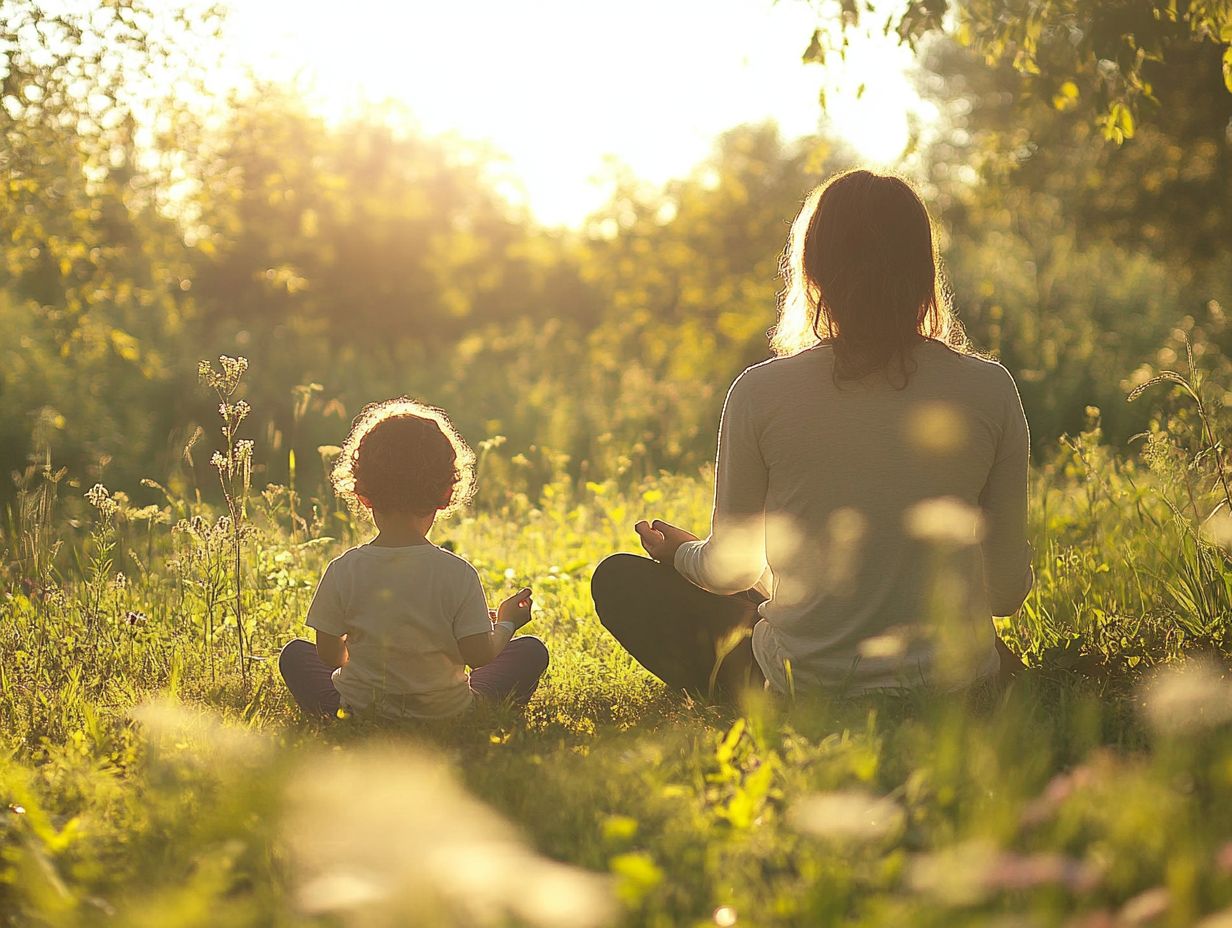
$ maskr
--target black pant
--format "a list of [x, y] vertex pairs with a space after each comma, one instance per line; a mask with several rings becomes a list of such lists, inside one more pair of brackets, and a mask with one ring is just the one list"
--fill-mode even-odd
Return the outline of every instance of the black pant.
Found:
[[669, 686], [709, 697], [731, 698], [747, 687], [762, 688], [766, 680], [752, 653], [750, 633], [758, 619], [757, 606], [766, 599], [754, 590], [726, 597], [708, 592], [690, 583], [671, 566], [631, 554], [616, 554], [602, 561], [592, 577], [592, 594], [601, 623], [639, 663]]

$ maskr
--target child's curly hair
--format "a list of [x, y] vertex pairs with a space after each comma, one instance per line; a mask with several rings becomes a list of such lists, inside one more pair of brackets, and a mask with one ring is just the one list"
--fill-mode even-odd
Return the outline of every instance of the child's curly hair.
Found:
[[445, 517], [465, 506], [475, 491], [475, 456], [443, 410], [416, 402], [406, 396], [366, 405], [354, 421], [331, 475], [335, 493], [346, 500], [353, 512], [367, 512], [360, 496], [376, 509], [425, 515], [439, 509]]

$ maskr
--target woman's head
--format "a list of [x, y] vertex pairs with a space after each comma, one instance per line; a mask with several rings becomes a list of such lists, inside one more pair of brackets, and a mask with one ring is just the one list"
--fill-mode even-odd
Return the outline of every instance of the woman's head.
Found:
[[792, 227], [782, 265], [786, 288], [771, 345], [778, 354], [791, 355], [823, 339], [832, 340], [836, 354], [836, 378], [853, 379], [896, 365], [905, 381], [912, 347], [920, 337], [934, 339], [963, 351], [967, 345], [964, 332], [952, 312], [942, 278], [931, 219], [920, 197], [899, 177], [855, 169], [834, 176], [810, 193]]
[[474, 492], [474, 455], [443, 411], [403, 397], [367, 405], [355, 420], [331, 476], [336, 494], [347, 499], [354, 510], [368, 509], [424, 516], [439, 510], [445, 516], [466, 504]]

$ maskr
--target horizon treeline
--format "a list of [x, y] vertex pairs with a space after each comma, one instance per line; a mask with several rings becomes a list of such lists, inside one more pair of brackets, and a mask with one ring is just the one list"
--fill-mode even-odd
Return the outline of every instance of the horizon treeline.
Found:
[[[772, 124], [733, 127], [691, 175], [656, 188], [622, 175], [608, 204], [577, 229], [544, 229], [502, 195], [499, 162], [480, 146], [418, 134], [388, 110], [331, 125], [291, 89], [263, 86], [216, 103], [208, 120], [169, 102], [152, 122], [107, 67], [82, 67], [88, 46], [64, 44], [57, 58], [22, 53], [17, 29], [8, 43], [0, 90], [0, 229], [0, 500], [13, 494], [12, 475], [48, 459], [84, 486], [100, 479], [137, 497], [143, 476], [191, 486], [208, 459], [212, 402], [196, 385], [197, 360], [225, 354], [249, 358], [247, 435], [257, 440], [258, 483], [296, 479], [312, 493], [322, 478], [319, 447], [338, 444], [363, 403], [405, 393], [446, 408], [473, 445], [501, 437], [528, 486], [566, 460], [572, 473], [594, 475], [696, 469], [712, 457], [721, 399], [739, 370], [768, 356], [766, 332], [775, 322], [779, 260], [790, 222], [809, 187], [858, 162], [835, 134], [785, 141]], [[921, 91], [941, 108], [942, 121], [903, 162], [935, 212], [955, 304], [976, 347], [1000, 358], [1018, 379], [1038, 450], [1086, 427], [1098, 406], [1106, 439], [1119, 447], [1148, 425], [1147, 412], [1123, 402], [1127, 391], [1160, 369], [1183, 363], [1186, 341], [1207, 365], [1224, 369], [1232, 352], [1232, 256], [1232, 96], [1212, 88], [1220, 67], [1218, 48], [1179, 48], [1156, 86], [1157, 112], [1119, 147], [1053, 100], [1021, 100], [1011, 74], [939, 40], [921, 59]], [[123, 54], [165, 69], [176, 58], [175, 36], [155, 40], [137, 28]]]

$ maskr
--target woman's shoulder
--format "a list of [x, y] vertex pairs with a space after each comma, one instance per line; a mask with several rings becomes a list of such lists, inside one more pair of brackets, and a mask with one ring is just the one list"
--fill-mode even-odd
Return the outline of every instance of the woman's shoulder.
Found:
[[992, 389], [1011, 389], [1016, 392], [1015, 382], [1009, 370], [998, 360], [990, 355], [969, 351], [961, 351], [930, 339], [924, 348], [928, 355], [960, 376], [979, 382]]
[[833, 364], [833, 348], [824, 342], [791, 355], [773, 357], [746, 368], [736, 379], [733, 385], [733, 390], [739, 387], [750, 390], [758, 390], [762, 385], [802, 376], [813, 377], [818, 368]]

